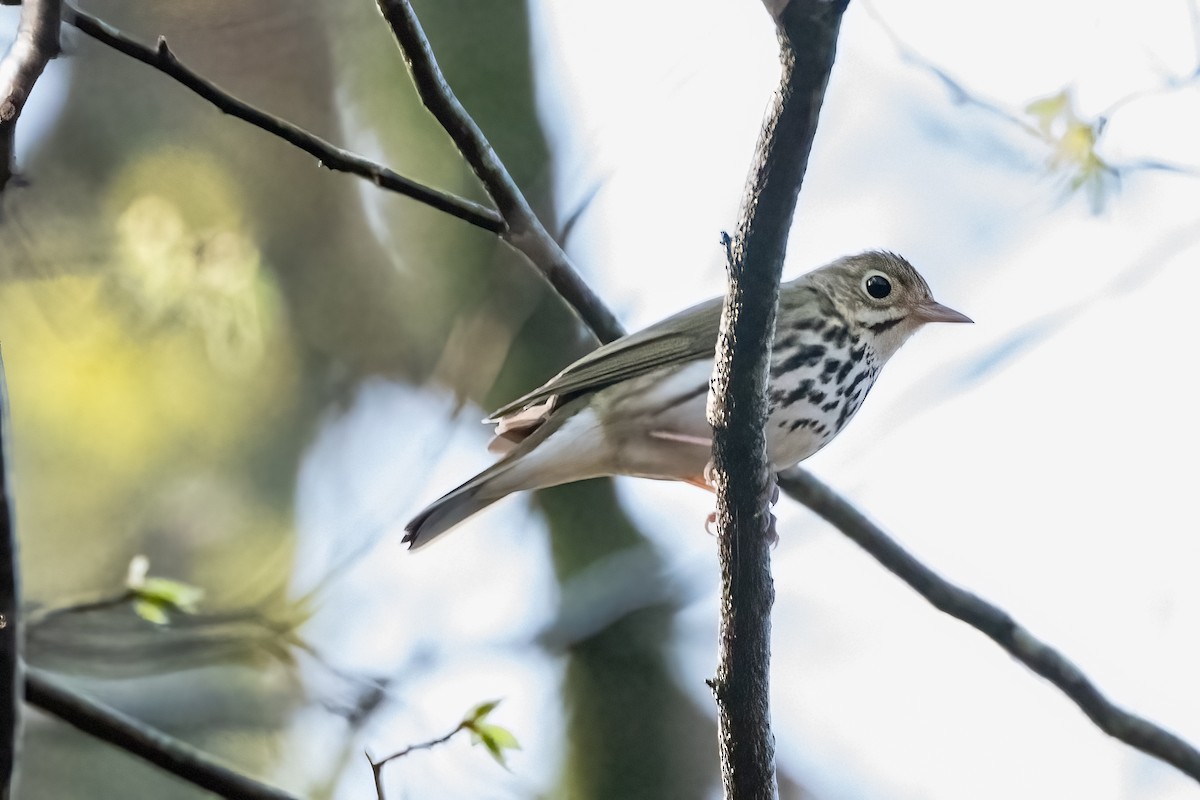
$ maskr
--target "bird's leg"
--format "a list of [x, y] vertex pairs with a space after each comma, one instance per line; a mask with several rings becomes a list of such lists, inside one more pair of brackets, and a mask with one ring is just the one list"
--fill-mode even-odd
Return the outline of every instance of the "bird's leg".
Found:
[[[780, 491], [776, 473], [772, 471], [770, 479], [770, 496], [769, 507], [767, 511], [768, 518], [764, 534], [772, 548], [778, 546], [780, 539], [776, 526], [777, 520], [771, 508], [779, 501]], [[712, 480], [713, 463], [710, 459], [705, 468], [703, 479], [684, 479], [689, 483], [699, 486], [715, 493]], [[716, 533], [712, 527], [717, 519], [717, 513], [714, 509], [706, 518], [704, 527], [707, 533], [715, 537]]]
[[767, 510], [768, 519], [766, 527], [765, 535], [772, 548], [778, 546], [780, 539], [776, 525], [777, 519], [773, 512], [773, 507], [778, 501], [780, 494], [780, 490], [777, 478], [777, 473], [772, 470], [770, 473], [770, 498]]
[[[711, 449], [712, 441], [710, 437], [697, 436], [666, 430], [651, 430], [648, 435], [652, 438]], [[701, 475], [679, 477], [682, 481], [715, 494], [712, 472], [713, 464], [711, 458], [707, 463]], [[709, 534], [714, 535], [711, 527], [716, 521], [716, 512], [714, 511], [706, 517], [705, 529]]]
[[[709, 459], [704, 468], [701, 480], [704, 487], [715, 494], [714, 473], [715, 465], [712, 459]], [[715, 536], [717, 532], [711, 527], [716, 523], [717, 517], [717, 511], [714, 509], [706, 518], [704, 527], [706, 532], [711, 536]]]
[[648, 434], [649, 437], [657, 439], [708, 448], [712, 447], [712, 439], [709, 437], [697, 436], [666, 430], [651, 430]]
[[[710, 459], [706, 464], [702, 476], [681, 478], [684, 482], [715, 493], [714, 478], [714, 462]], [[768, 520], [764, 534], [772, 547], [778, 546], [780, 539], [776, 525], [777, 520], [772, 510], [768, 509]], [[779, 501], [780, 491], [776, 473], [772, 470], [770, 480], [770, 495], [769, 506], [772, 507]], [[706, 533], [715, 536], [717, 532], [712, 528], [717, 519], [717, 513], [715, 509], [707, 515], [704, 526]]]
[[[706, 466], [705, 473], [705, 477], [685, 477], [681, 479], [682, 481], [715, 494], [715, 489], [708, 478], [709, 471]], [[715, 510], [707, 515], [704, 527], [707, 533], [711, 535], [716, 535], [711, 526], [715, 524], [717, 515]]]

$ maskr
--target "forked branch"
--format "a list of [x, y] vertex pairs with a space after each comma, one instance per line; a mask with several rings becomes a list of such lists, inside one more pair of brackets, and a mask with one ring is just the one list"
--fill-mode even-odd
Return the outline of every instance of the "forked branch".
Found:
[[470, 200], [429, 187], [407, 178], [382, 165], [338, 147], [290, 122], [243, 101], [187, 67], [170, 48], [165, 37], [160, 37], [154, 47], [146, 45], [93, 15], [68, 5], [66, 9], [66, 20], [83, 33], [101, 43], [162, 72], [183, 85], [222, 111], [285, 141], [315, 157], [320, 165], [331, 170], [349, 173], [366, 179], [383, 189], [401, 194], [492, 233], [498, 233], [504, 229], [503, 221], [495, 211]]
[[60, 0], [24, 0], [15, 39], [0, 64], [0, 192], [4, 189], [16, 172], [15, 155], [15, 131], [17, 122], [35, 84], [49, 61], [59, 54]]
[[541, 274], [576, 313], [601, 342], [609, 342], [625, 334], [622, 325], [580, 276], [567, 255], [543, 226], [482, 131], [456, 97], [443, 74], [409, 0], [376, 0], [403, 53], [419, 95], [426, 107], [447, 132], [498, 208], [506, 225], [500, 237], [524, 256], [530, 265]]

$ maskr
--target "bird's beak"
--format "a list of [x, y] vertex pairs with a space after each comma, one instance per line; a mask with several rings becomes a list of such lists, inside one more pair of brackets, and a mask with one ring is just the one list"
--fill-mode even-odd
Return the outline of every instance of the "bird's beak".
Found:
[[973, 323], [972, 319], [963, 314], [933, 300], [921, 304], [917, 307], [915, 316], [922, 322]]

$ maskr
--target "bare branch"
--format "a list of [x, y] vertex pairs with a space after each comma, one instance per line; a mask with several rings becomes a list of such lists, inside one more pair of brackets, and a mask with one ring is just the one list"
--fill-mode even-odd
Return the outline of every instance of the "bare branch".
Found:
[[27, 612], [25, 622], [30, 629], [43, 625], [60, 617], [116, 608], [131, 602], [136, 596], [131, 590], [125, 590], [121, 594], [99, 597], [92, 599], [76, 601], [54, 606], [36, 608]]
[[520, 749], [516, 739], [505, 729], [487, 722], [489, 716], [499, 704], [499, 699], [478, 704], [449, 732], [437, 738], [421, 743], [410, 745], [376, 762], [367, 752], [367, 757], [372, 768], [378, 800], [385, 800], [382, 779], [382, 767], [390, 761], [404, 757], [415, 751], [431, 749], [445, 743], [462, 731], [470, 731], [478, 744], [482, 744], [499, 764], [504, 765], [504, 751], [511, 749]]
[[[154, 48], [141, 43], [98, 18], [67, 4], [65, 19], [89, 37], [167, 74], [223, 111], [280, 138], [316, 157], [322, 166], [362, 177], [387, 190], [399, 193], [502, 237], [540, 272], [603, 343], [625, 334], [617, 319], [582, 280], [563, 251], [544, 228], [481, 133], [446, 84], [409, 4], [381, 0], [380, 5], [407, 54], [422, 99], [449, 133], [500, 209], [500, 213], [461, 197], [419, 184], [388, 168], [340, 148], [287, 121], [240, 100], [182, 64], [161, 36]], [[417, 56], [413, 59], [405, 42], [413, 46]]]
[[1126, 711], [1110, 702], [1077, 667], [1052, 647], [1038, 640], [1004, 611], [942, 578], [911, 555], [843, 498], [806, 471], [794, 468], [779, 475], [780, 486], [784, 493], [808, 507], [847, 536], [941, 611], [965, 622], [985, 634], [1015, 658], [1059, 688], [1105, 733], [1173, 766], [1200, 782], [1200, 752], [1183, 740], [1139, 716]]
[[119, 747], [192, 784], [232, 800], [296, 800], [290, 794], [242, 775], [193, 747], [127, 716], [103, 704], [72, 691], [39, 671], [31, 669], [26, 673], [25, 698], [27, 702], [55, 716], [81, 731]]
[[410, 745], [379, 760], [373, 759], [369, 753], [365, 754], [372, 769], [378, 800], [385, 800], [382, 778], [382, 767], [389, 762], [406, 756], [415, 751], [431, 749], [448, 741], [460, 732], [470, 728], [471, 723], [470, 719], [464, 719], [453, 729], [444, 735], [428, 741], [416, 744]]
[[20, 597], [19, 565], [8, 475], [10, 448], [10, 433], [7, 388], [2, 358], [0, 358], [0, 799], [11, 797], [21, 725], [19, 701], [22, 687]]
[[401, 48], [422, 101], [452, 139], [498, 208], [507, 226], [499, 235], [525, 257], [575, 311], [602, 343], [624, 336], [624, 328], [579, 275], [566, 254], [546, 230], [480, 129], [456, 97], [444, 77], [409, 0], [377, 0], [380, 9]]
[[128, 36], [104, 21], [68, 5], [66, 16], [67, 21], [88, 36], [171, 77], [225, 113], [249, 123], [316, 157], [321, 165], [331, 170], [349, 173], [365, 178], [383, 189], [404, 195], [492, 233], [500, 233], [504, 228], [503, 219], [494, 211], [470, 200], [417, 183], [386, 167], [338, 147], [292, 123], [267, 113], [235, 97], [185, 66], [170, 49], [164, 36], [159, 38], [156, 47], [147, 46]]
[[0, 191], [2, 191], [16, 172], [15, 155], [15, 127], [27, 100], [47, 63], [59, 53], [60, 5], [59, 0], [25, 0], [23, 6], [15, 39], [0, 64]]
[[[974, 106], [1037, 139], [1046, 147], [1050, 155], [1050, 166], [1060, 171], [1073, 165], [1055, 154], [1062, 149], [1062, 134], [1031, 124], [1029, 111], [1017, 112], [972, 90], [951, 75], [949, 71], [926, 58], [905, 42], [868, 0], [862, 0], [862, 5], [891, 41], [901, 59], [935, 77], [947, 91], [953, 103]], [[1096, 158], [1092, 173], [1095, 178], [1107, 176], [1118, 178], [1130, 172], [1155, 171], [1194, 177], [1200, 176], [1200, 168], [1151, 158], [1117, 162], [1101, 158], [1097, 153], [1101, 137], [1108, 121], [1121, 109], [1139, 100], [1193, 86], [1200, 78], [1200, 65], [1187, 75], [1167, 77], [1161, 85], [1134, 91], [1118, 99], [1105, 110], [1089, 119], [1075, 116], [1073, 121], [1090, 129], [1095, 139], [1088, 149]], [[1189, 8], [1195, 21], [1195, 2]]]
[[782, 267], [792, 222], [832, 64], [845, 0], [795, 0], [770, 6], [779, 25], [783, 77], [758, 142], [734, 239], [726, 238], [730, 282], [722, 317], [709, 411], [714, 433], [712, 480], [717, 491], [717, 513], [722, 585], [719, 664], [712, 686], [717, 705], [722, 778], [726, 798], [773, 798], [776, 794], [774, 747], [769, 714], [770, 613], [774, 598], [769, 548], [774, 535], [770, 506], [773, 486], [764, 433], [767, 407], [765, 398]]

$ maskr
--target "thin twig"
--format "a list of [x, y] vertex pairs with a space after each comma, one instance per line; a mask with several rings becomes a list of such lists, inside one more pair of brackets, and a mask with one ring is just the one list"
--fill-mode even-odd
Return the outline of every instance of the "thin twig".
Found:
[[15, 153], [15, 127], [24, 106], [47, 63], [59, 53], [60, 6], [59, 0], [25, 0], [23, 5], [15, 39], [0, 64], [0, 192], [4, 189], [16, 172]]
[[769, 709], [770, 615], [775, 593], [770, 568], [770, 542], [775, 538], [770, 507], [773, 484], [763, 431], [767, 413], [766, 392], [780, 281], [787, 243], [833, 61], [845, 0], [793, 0], [774, 11], [779, 28], [782, 79], [757, 144], [734, 238], [725, 237], [730, 280], [718, 338], [709, 415], [714, 434], [711, 476], [717, 492], [718, 546], [722, 581], [719, 659], [716, 677], [711, 683], [717, 706], [722, 781], [726, 798], [774, 798], [777, 793]]
[[194, 785], [233, 800], [295, 800], [294, 796], [276, 788], [244, 776], [197, 749], [127, 716], [99, 702], [72, 691], [39, 671], [31, 669], [26, 673], [25, 698], [27, 702], [55, 716], [83, 732], [117, 746]]
[[96, 598], [88, 600], [75, 601], [61, 605], [39, 608], [27, 611], [26, 625], [31, 629], [52, 621], [60, 617], [112, 609], [125, 605], [136, 599], [136, 594], [130, 590], [125, 590], [121, 594]]
[[[971, 105], [1008, 123], [1037, 139], [1052, 153], [1061, 145], [1059, 137], [1030, 123], [1028, 118], [970, 89], [951, 75], [949, 71], [928, 59], [906, 43], [877, 10], [869, 0], [863, 0], [861, 4], [890, 40], [902, 60], [934, 76], [948, 92], [953, 103]], [[1097, 138], [1106, 121], [1125, 106], [1144, 98], [1177, 91], [1195, 84], [1200, 78], [1200, 65], [1187, 75], [1167, 78], [1160, 86], [1136, 90], [1118, 99], [1085, 124], [1097, 132]], [[1189, 165], [1172, 163], [1156, 159], [1140, 159], [1120, 162], [1104, 160], [1104, 168], [1109, 174], [1118, 175], [1140, 171], [1158, 171], [1195, 177], [1200, 174], [1200, 168]]]
[[19, 700], [22, 686], [20, 596], [19, 564], [8, 472], [10, 462], [9, 415], [6, 379], [2, 358], [0, 358], [0, 798], [8, 799], [11, 795], [21, 728]]
[[410, 745], [396, 752], [377, 761], [368, 753], [364, 754], [371, 766], [378, 800], [385, 800], [385, 796], [382, 781], [382, 769], [385, 764], [393, 760], [404, 757], [415, 751], [431, 749], [448, 741], [460, 732], [470, 729], [472, 724], [470, 719], [464, 719], [455, 728], [444, 735], [425, 742]]
[[[400, 193], [499, 236], [528, 260], [603, 343], [620, 337], [625, 332], [616, 318], [581, 279], [568, 258], [534, 214], [477, 127], [448, 88], [410, 7], [407, 17], [412, 24], [392, 25], [398, 40], [423, 43], [427, 56], [412, 62], [414, 75], [431, 76], [445, 89], [444, 102], [422, 94], [429, 109], [451, 108], [450, 118], [467, 122], [447, 129], [493, 199], [502, 207], [500, 213], [461, 197], [419, 184], [381, 165], [336, 146], [287, 121], [240, 100], [184, 65], [160, 36], [156, 47], [145, 45], [102, 20], [66, 4], [66, 21], [97, 41], [165, 73], [223, 111], [280, 138], [316, 157], [322, 166], [362, 177], [387, 190]], [[400, 4], [381, 2], [381, 8], [392, 7]], [[417, 80], [418, 89], [431, 83]]]
[[447, 132], [498, 208], [507, 225], [501, 237], [527, 259], [573, 309], [601, 342], [613, 341], [626, 333], [620, 323], [578, 274], [567, 255], [544, 227], [480, 129], [456, 97], [444, 77], [409, 0], [376, 0], [402, 51], [422, 102]]
[[272, 115], [233, 96], [184, 65], [169, 48], [165, 37], [159, 37], [155, 48], [145, 45], [98, 18], [67, 4], [65, 20], [90, 37], [171, 77], [225, 113], [242, 120], [282, 139], [317, 158], [321, 166], [365, 178], [381, 188], [404, 195], [489, 232], [499, 234], [504, 228], [504, 222], [496, 211], [464, 198], [426, 186], [405, 177], [386, 167], [338, 147], [290, 122]]
[[1052, 647], [1038, 640], [1004, 611], [942, 578], [912, 556], [848, 502], [805, 470], [795, 468], [779, 475], [782, 492], [808, 507], [864, 549], [884, 567], [899, 577], [939, 610], [965, 622], [985, 634], [1015, 658], [1052, 683], [1071, 699], [1101, 730], [1133, 747], [1172, 765], [1193, 779], [1200, 781], [1200, 753], [1187, 742], [1138, 715], [1128, 712], [1109, 701], [1077, 667]]

